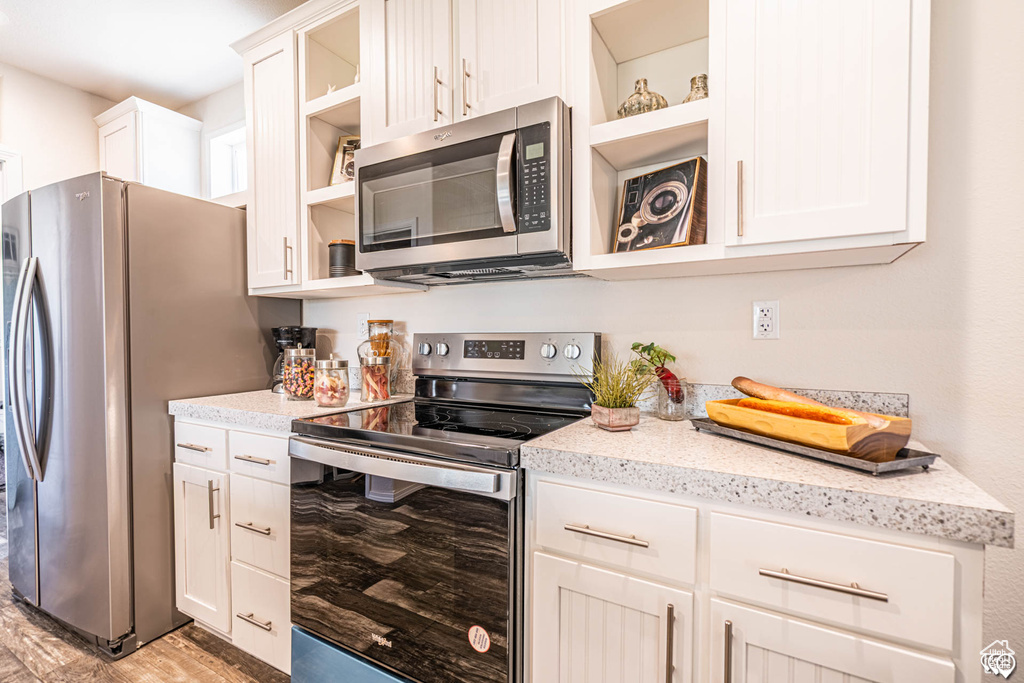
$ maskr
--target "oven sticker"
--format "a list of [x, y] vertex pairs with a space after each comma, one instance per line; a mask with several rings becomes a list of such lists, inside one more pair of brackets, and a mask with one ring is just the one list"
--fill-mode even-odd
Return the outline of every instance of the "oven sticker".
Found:
[[469, 629], [468, 636], [469, 641], [474, 650], [480, 653], [485, 653], [489, 650], [491, 643], [488, 632], [482, 627], [478, 625], [474, 625]]

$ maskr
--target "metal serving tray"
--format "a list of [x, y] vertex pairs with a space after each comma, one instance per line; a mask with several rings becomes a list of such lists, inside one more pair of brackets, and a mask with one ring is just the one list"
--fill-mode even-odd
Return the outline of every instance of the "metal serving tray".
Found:
[[907, 448], [901, 449], [894, 460], [886, 462], [876, 463], [830, 451], [776, 439], [751, 432], [721, 425], [708, 418], [695, 418], [690, 421], [697, 430], [737, 439], [759, 445], [870, 473], [874, 475], [917, 467], [927, 470], [939, 455]]

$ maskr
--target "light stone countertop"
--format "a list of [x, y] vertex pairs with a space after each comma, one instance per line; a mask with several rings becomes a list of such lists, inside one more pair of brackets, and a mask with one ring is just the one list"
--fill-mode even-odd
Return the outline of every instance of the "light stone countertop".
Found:
[[[979, 544], [1014, 547], [1014, 513], [982, 490], [939, 457], [927, 472], [919, 468], [875, 476], [715, 435], [697, 432], [689, 421], [670, 422], [643, 415], [638, 426], [627, 432], [614, 433], [603, 431], [588, 418], [530, 441], [521, 448], [521, 467], [531, 470], [752, 506]], [[909, 446], [919, 450], [929, 450], [913, 440]]]
[[407, 401], [412, 399], [412, 394], [396, 394], [388, 401], [369, 404], [360, 402], [354, 394], [344, 407], [320, 408], [314, 400], [303, 401], [289, 400], [282, 394], [275, 394], [268, 390], [255, 391], [189, 399], [169, 401], [169, 413], [176, 417], [198, 419], [227, 424], [281, 432], [291, 432], [291, 424], [294, 419], [317, 417]]

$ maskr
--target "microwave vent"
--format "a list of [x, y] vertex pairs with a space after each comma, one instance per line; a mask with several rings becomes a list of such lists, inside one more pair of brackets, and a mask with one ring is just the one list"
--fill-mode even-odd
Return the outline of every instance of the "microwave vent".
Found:
[[437, 276], [449, 278], [474, 277], [489, 276], [519, 275], [520, 271], [516, 269], [504, 268], [483, 268], [479, 269], [475, 269], [455, 271], [451, 271], [443, 273], [436, 273]]

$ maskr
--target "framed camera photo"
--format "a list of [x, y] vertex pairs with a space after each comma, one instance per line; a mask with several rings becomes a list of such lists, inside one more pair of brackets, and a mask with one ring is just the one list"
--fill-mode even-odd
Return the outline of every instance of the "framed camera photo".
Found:
[[707, 218], [707, 160], [702, 157], [697, 157], [629, 179], [624, 184], [617, 228], [613, 238], [612, 253], [687, 245], [704, 244], [706, 240]]
[[359, 149], [360, 141], [359, 136], [341, 136], [338, 145], [334, 159], [333, 167], [329, 184], [334, 185], [350, 181], [354, 179], [354, 152]]

